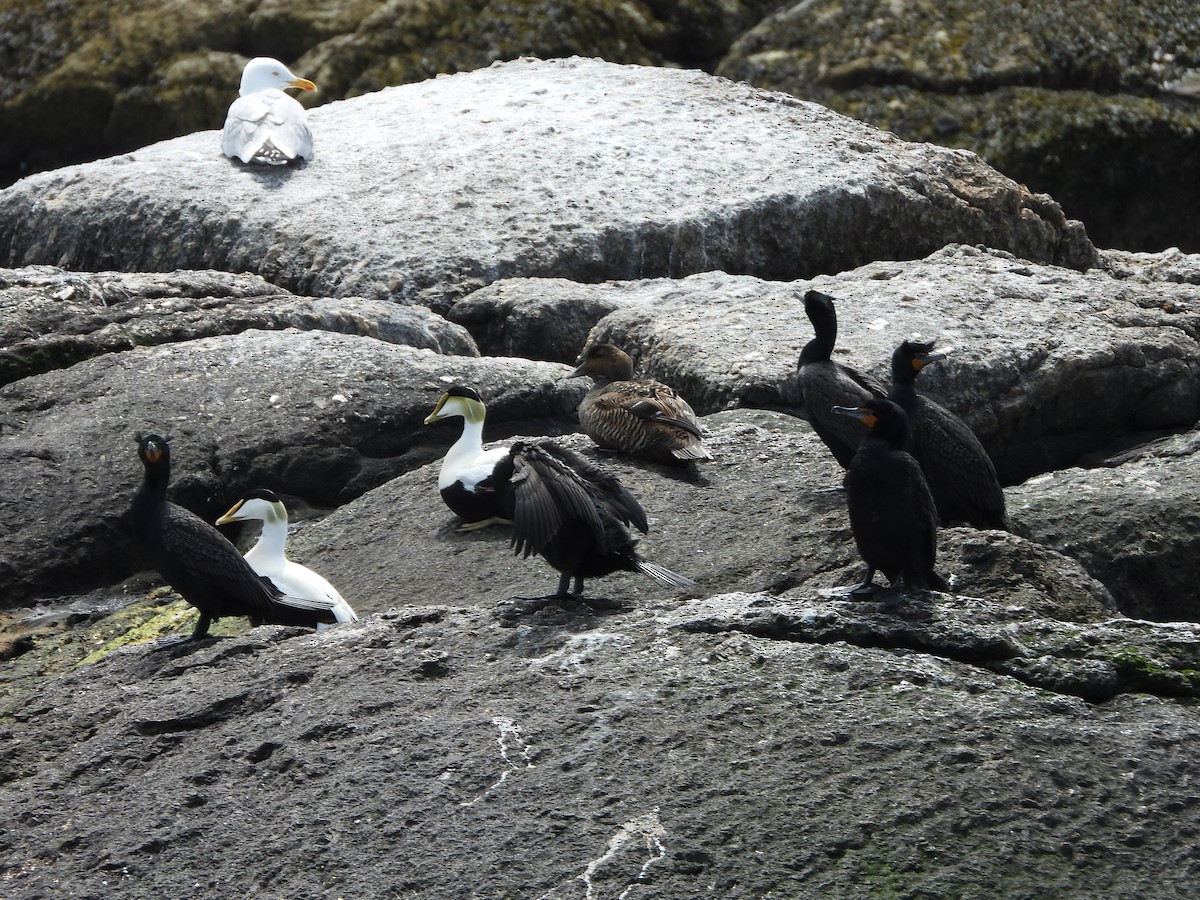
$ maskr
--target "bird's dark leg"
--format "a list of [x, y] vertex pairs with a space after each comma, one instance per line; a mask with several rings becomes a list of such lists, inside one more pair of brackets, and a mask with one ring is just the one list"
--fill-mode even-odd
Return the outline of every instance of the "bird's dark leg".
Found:
[[201, 612], [199, 618], [191, 636], [191, 640], [200, 640], [207, 636], [209, 628], [212, 622], [212, 617], [206, 613]]
[[[573, 595], [577, 597], [582, 597], [584, 580], [581, 576], [576, 576], [574, 580], [574, 588]], [[560, 585], [560, 592], [562, 589], [562, 585]], [[563, 584], [565, 585], [565, 575]]]
[[153, 642], [153, 651], [162, 650], [182, 644], [202, 640], [208, 636], [208, 630], [212, 620], [211, 616], [201, 613], [198, 622], [190, 635], [185, 637], [178, 634], [171, 635], [159, 638]]
[[848, 591], [848, 595], [852, 597], [859, 598], [870, 595], [875, 592], [876, 587], [873, 582], [876, 570], [873, 566], [868, 566], [865, 576], [859, 584], [853, 587]]
[[538, 611], [552, 602], [565, 600], [571, 597], [569, 590], [571, 577], [569, 573], [561, 573], [557, 590], [554, 594], [532, 597], [517, 596], [511, 599], [520, 602], [516, 612], [524, 613]]

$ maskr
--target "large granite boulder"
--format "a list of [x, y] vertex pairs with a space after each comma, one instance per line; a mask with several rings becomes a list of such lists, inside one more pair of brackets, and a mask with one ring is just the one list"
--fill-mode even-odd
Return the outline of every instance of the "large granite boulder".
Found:
[[1113, 591], [1126, 615], [1159, 620], [1196, 620], [1200, 583], [1200, 488], [1200, 433], [1194, 430], [1122, 453], [1091, 468], [1075, 468], [1049, 472], [1011, 490], [1008, 499], [1010, 515], [1018, 530], [1042, 546], [1053, 548], [1081, 562], [1085, 568]]
[[126, 152], [153, 142], [219, 126], [237, 92], [242, 67], [250, 55], [273, 55], [293, 64], [294, 70], [318, 82], [319, 92], [303, 99], [318, 104], [522, 56], [551, 57], [582, 55], [622, 63], [678, 65], [712, 70], [733, 39], [783, 0], [671, 0], [651, 4], [598, 0], [541, 0], [519, 3], [490, 3], [479, 0], [434, 0], [430, 2], [347, 0], [242, 0], [234, 4], [182, 4], [169, 0], [135, 0], [121, 4], [80, 0], [69, 4], [10, 4], [0, 12], [0, 23], [10, 42], [1, 51], [7, 77], [0, 86], [0, 185], [36, 171]]
[[[278, 896], [644, 898], [903, 895], [998, 896], [1187, 896], [1199, 882], [1200, 812], [1188, 784], [1200, 733], [1195, 706], [1172, 698], [1192, 682], [1141, 646], [1175, 647], [1180, 668], [1199, 664], [1197, 631], [1133, 623], [1069, 627], [1070, 640], [1054, 654], [1046, 635], [1067, 636], [1062, 624], [1033, 620], [1013, 629], [1011, 609], [981, 600], [880, 609], [874, 604], [738, 593], [691, 601], [648, 601], [621, 615], [542, 617], [510, 627], [487, 609], [452, 602], [407, 606], [317, 634], [279, 627], [171, 651], [132, 649], [50, 679], [0, 722], [0, 866], [10, 898], [109, 895], [131, 898], [242, 894]], [[1028, 683], [1016, 675], [1023, 641], [1035, 670], [1047, 674], [1060, 658], [1095, 684], [1111, 683], [1104, 704]]]
[[194, 134], [119, 157], [25, 179], [0, 193], [0, 262], [91, 270], [217, 269], [254, 272], [296, 294], [382, 298], [421, 303], [442, 313], [458, 296], [507, 276], [557, 276], [579, 281], [674, 277], [717, 268], [784, 280], [853, 267], [874, 258], [919, 258], [951, 242], [982, 243], [1037, 261], [1086, 268], [1096, 257], [1080, 225], [1066, 220], [1055, 202], [999, 175], [972, 154], [902, 141], [817, 106], [689, 71], [617, 66], [593, 59], [548, 62], [524, 60], [331, 104], [311, 113], [317, 158], [299, 169], [250, 170], [221, 156], [215, 132]]
[[974, 150], [999, 169], [1036, 190], [1050, 191], [1071, 215], [1083, 220], [1100, 246], [1156, 250], [1175, 245], [1200, 251], [1200, 114], [1194, 101], [1200, 90], [1200, 3], [1193, 0], [1165, 3], [1095, 3], [1078, 0], [1049, 4], [1028, 0], [939, 0], [900, 4], [878, 0], [807, 0], [788, 5], [739, 38], [718, 68], [719, 74], [819, 102], [907, 138]]

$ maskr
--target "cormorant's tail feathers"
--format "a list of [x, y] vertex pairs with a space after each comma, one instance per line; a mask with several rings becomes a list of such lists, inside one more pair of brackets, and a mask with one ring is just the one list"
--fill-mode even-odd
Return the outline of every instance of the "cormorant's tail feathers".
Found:
[[694, 581], [671, 571], [660, 565], [643, 560], [638, 560], [636, 566], [639, 571], [666, 585], [677, 587], [691, 587], [696, 585]]

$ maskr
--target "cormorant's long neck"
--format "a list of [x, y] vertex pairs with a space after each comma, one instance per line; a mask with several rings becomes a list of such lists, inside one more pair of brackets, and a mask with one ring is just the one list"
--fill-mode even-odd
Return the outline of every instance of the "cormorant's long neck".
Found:
[[462, 471], [469, 466], [482, 452], [483, 421], [472, 422], [464, 417], [463, 433], [445, 455], [439, 476], [439, 489], [443, 489], [451, 485]]
[[[904, 368], [893, 368], [892, 378], [888, 395], [888, 399], [893, 401], [910, 415], [914, 412], [918, 395], [915, 390], [915, 371], [910, 378]], [[907, 371], [912, 372], [911, 367]]]
[[143, 480], [135, 494], [132, 503], [132, 521], [135, 532], [141, 540], [146, 541], [159, 536], [158, 522], [160, 521], [162, 507], [165, 502], [170, 470], [159, 465], [146, 466]]
[[143, 480], [135, 496], [135, 501], [140, 499], [145, 503], [162, 503], [166, 498], [170, 472], [168, 468], [158, 465], [146, 466]]
[[809, 317], [814, 327], [815, 337], [804, 346], [799, 359], [798, 366], [802, 366], [810, 362], [830, 360], [836, 343], [837, 329], [836, 320], [829, 322], [823, 316]]

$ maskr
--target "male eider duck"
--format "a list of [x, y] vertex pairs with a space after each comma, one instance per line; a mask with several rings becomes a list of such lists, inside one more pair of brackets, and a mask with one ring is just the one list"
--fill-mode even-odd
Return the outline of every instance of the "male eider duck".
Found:
[[511, 524], [511, 518], [506, 514], [504, 501], [497, 489], [496, 470], [509, 459], [511, 447], [503, 446], [483, 450], [482, 436], [486, 407], [477, 392], [470, 388], [455, 386], [442, 395], [432, 412], [424, 420], [425, 425], [458, 415], [464, 419], [463, 432], [443, 458], [438, 481], [439, 492], [447, 506], [464, 521], [459, 531], [471, 531], [497, 524]]
[[888, 397], [904, 409], [909, 419], [908, 449], [920, 464], [936, 504], [941, 524], [964, 522], [981, 529], [1007, 529], [1005, 497], [994, 464], [973, 431], [960, 418], [935, 402], [916, 393], [914, 382], [925, 365], [945, 358], [945, 354], [932, 352], [935, 344], [905, 340], [895, 351], [892, 358], [892, 385]]
[[871, 593], [875, 571], [880, 570], [889, 579], [891, 592], [898, 593], [902, 587], [913, 590], [949, 590], [946, 582], [934, 571], [938, 518], [933, 498], [917, 461], [904, 450], [907, 434], [907, 416], [897, 404], [885, 399], [872, 399], [857, 407], [834, 407], [832, 413], [858, 420], [869, 428], [848, 466], [844, 479], [851, 529], [860, 554], [868, 568], [861, 584], [852, 589], [851, 594]]
[[465, 419], [464, 433], [445, 457], [439, 478], [439, 490], [450, 509], [470, 522], [499, 519], [512, 523], [511, 547], [524, 558], [537, 553], [561, 573], [557, 593], [541, 599], [582, 598], [584, 580], [622, 571], [641, 572], [668, 586], [691, 587], [695, 582], [639, 557], [626, 526], [631, 524], [644, 534], [648, 531], [647, 516], [638, 502], [615, 477], [578, 455], [547, 440], [515, 442], [512, 446], [483, 451], [480, 439], [486, 408], [478, 393], [467, 387], [453, 387], [441, 397], [425, 424], [458, 415]]
[[832, 296], [809, 289], [804, 298], [806, 313], [814, 328], [815, 336], [802, 350], [798, 362], [798, 386], [813, 429], [844, 469], [849, 465], [866, 431], [859, 422], [830, 413], [833, 406], [857, 407], [873, 397], [882, 398], [888, 393], [883, 385], [873, 378], [831, 360], [837, 336], [837, 319]]
[[222, 132], [222, 152], [247, 164], [285, 165], [299, 158], [309, 159], [313, 158], [313, 139], [303, 106], [283, 90], [290, 87], [312, 92], [317, 88], [313, 82], [296, 76], [278, 60], [264, 57], [250, 59], [243, 70], [238, 97], [231, 105]]
[[288, 526], [288, 514], [285, 506], [273, 491], [257, 488], [249, 493], [215, 522], [218, 526], [240, 521], [260, 520], [262, 524], [260, 536], [254, 546], [244, 554], [244, 558], [258, 575], [265, 577], [283, 594], [299, 598], [331, 603], [331, 611], [337, 622], [357, 621], [358, 616], [335, 588], [319, 574], [287, 557], [285, 548]]
[[633, 362], [629, 355], [612, 343], [597, 344], [588, 350], [582, 362], [568, 377], [590, 376], [596, 384], [580, 403], [578, 412], [581, 428], [600, 448], [619, 451], [658, 462], [684, 464], [694, 460], [711, 459], [711, 453], [702, 445], [702, 431], [696, 416], [689, 404], [667, 385], [653, 379], [633, 379]]
[[144, 466], [144, 480], [134, 496], [131, 511], [134, 532], [156, 569], [167, 583], [201, 614], [191, 637], [194, 641], [205, 637], [212, 622], [224, 616], [248, 616], [253, 624], [288, 624], [312, 627], [335, 621], [331, 603], [285, 596], [253, 570], [238, 551], [218, 530], [186, 509], [165, 500], [171, 467], [168, 439], [153, 433], [138, 438], [138, 452]]

